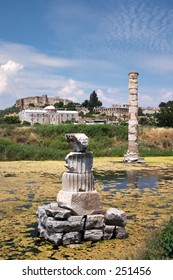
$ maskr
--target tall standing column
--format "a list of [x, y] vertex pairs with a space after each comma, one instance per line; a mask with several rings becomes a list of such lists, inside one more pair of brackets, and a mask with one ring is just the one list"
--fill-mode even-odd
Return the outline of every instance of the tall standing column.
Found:
[[128, 150], [126, 154], [124, 156], [124, 161], [127, 162], [145, 162], [143, 161], [145, 160], [140, 157], [139, 158], [138, 143], [138, 77], [139, 73], [134, 71], [133, 71], [128, 74], [129, 76], [129, 86], [128, 84], [129, 92], [129, 113], [128, 132]]

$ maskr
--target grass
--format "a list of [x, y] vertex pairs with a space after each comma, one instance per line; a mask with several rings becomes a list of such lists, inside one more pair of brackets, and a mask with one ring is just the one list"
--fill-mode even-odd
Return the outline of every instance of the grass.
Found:
[[173, 148], [173, 128], [157, 128], [141, 127], [140, 131], [139, 132], [139, 137], [146, 143], [150, 143], [148, 144], [152, 147], [158, 148], [160, 150], [166, 150], [164, 149], [172, 150]]

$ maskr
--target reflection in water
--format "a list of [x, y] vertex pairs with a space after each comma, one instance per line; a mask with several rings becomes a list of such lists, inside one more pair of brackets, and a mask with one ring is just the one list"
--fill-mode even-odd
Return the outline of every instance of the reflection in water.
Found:
[[138, 187], [138, 171], [136, 170], [129, 170], [131, 171], [127, 171], [127, 178], [128, 186], [129, 188], [133, 188], [133, 189]]
[[144, 188], [156, 188], [157, 186], [157, 182], [159, 181], [159, 177], [157, 173], [151, 171], [143, 170], [129, 170], [127, 171], [120, 171], [115, 173], [110, 171], [111, 172], [107, 172], [95, 173], [94, 175], [96, 180], [101, 182], [104, 186], [104, 190], [107, 191], [115, 189], [137, 188], [143, 189]]

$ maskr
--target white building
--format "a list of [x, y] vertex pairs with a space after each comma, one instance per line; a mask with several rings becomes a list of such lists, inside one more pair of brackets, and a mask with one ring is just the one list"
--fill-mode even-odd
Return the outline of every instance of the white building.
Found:
[[30, 109], [23, 110], [19, 112], [19, 118], [22, 123], [25, 121], [26, 121], [32, 124], [32, 125], [36, 123], [43, 124], [56, 124], [54, 125], [60, 124], [67, 121], [72, 121], [76, 122], [78, 119], [78, 112], [76, 111], [58, 110], [57, 111], [53, 105], [49, 105], [51, 106], [48, 106], [43, 109], [34, 110]]

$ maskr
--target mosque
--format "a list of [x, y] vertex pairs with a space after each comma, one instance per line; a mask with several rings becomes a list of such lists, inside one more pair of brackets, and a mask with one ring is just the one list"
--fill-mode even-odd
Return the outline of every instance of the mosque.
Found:
[[48, 105], [50, 106], [47, 106], [43, 109], [29, 109], [23, 110], [19, 112], [19, 118], [22, 124], [25, 121], [29, 122], [32, 125], [36, 123], [43, 124], [52, 124], [57, 125], [67, 121], [71, 121], [76, 122], [78, 119], [78, 112], [76, 111], [60, 110], [56, 110], [54, 106], [52, 105]]

